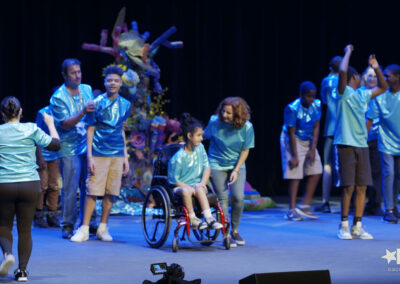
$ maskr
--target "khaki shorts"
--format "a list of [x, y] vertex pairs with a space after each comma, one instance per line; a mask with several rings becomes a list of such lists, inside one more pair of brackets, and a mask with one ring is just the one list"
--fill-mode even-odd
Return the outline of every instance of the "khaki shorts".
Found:
[[322, 165], [320, 156], [316, 148], [315, 153], [315, 159], [312, 164], [308, 159], [306, 161], [306, 155], [309, 150], [310, 145], [310, 141], [303, 141], [296, 138], [296, 144], [298, 156], [299, 163], [297, 167], [292, 169], [289, 167], [289, 162], [292, 158], [288, 134], [282, 131], [280, 139], [282, 164], [283, 176], [284, 179], [302, 179], [306, 176], [321, 174], [322, 172]]
[[93, 157], [95, 165], [95, 175], [88, 174], [87, 185], [87, 194], [91, 196], [104, 196], [105, 194], [109, 195], [118, 196], [120, 193], [121, 182], [123, 169], [123, 165], [124, 157]]

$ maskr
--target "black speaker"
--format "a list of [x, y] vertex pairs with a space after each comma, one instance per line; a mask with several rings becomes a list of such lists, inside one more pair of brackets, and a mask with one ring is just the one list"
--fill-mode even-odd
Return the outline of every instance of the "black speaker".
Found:
[[331, 284], [331, 282], [329, 270], [315, 270], [313, 271], [302, 271], [286, 272], [264, 273], [256, 273], [244, 278], [239, 280], [239, 284], [273, 284], [277, 283], [282, 284], [282, 283], [287, 284], [291, 283], [296, 284], [300, 284], [304, 283], [309, 284]]

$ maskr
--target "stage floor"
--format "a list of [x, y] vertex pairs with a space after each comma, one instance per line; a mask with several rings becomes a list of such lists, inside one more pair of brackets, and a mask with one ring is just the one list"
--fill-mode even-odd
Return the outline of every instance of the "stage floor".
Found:
[[[333, 203], [333, 214], [319, 214], [320, 219], [297, 222], [286, 221], [283, 217], [288, 205], [279, 203], [277, 208], [256, 212], [244, 212], [240, 228], [240, 232], [247, 242], [245, 246], [225, 250], [221, 242], [208, 247], [181, 241], [178, 253], [172, 252], [172, 231], [164, 247], [155, 250], [148, 246], [143, 237], [140, 216], [111, 216], [109, 225], [114, 241], [110, 243], [98, 241], [92, 237], [89, 241], [82, 243], [75, 243], [61, 238], [60, 229], [33, 229], [34, 246], [31, 259], [28, 267], [30, 283], [83, 283], [87, 284], [116, 283], [126, 283], [139, 284], [146, 279], [156, 282], [161, 276], [153, 276], [150, 270], [150, 264], [158, 262], [177, 263], [184, 268], [186, 281], [201, 278], [204, 284], [232, 284], [253, 273], [319, 270], [329, 269], [332, 283], [400, 283], [400, 224], [386, 224], [378, 217], [364, 217], [363, 223], [367, 230], [374, 236], [374, 240], [339, 240], [336, 235], [340, 218], [338, 201]], [[387, 255], [386, 250], [396, 259], [396, 249], [399, 249], [398, 258], [389, 263], [382, 256]], [[0, 277], [0, 283], [8, 283], [13, 281], [12, 276]], [[14, 240], [14, 254], [17, 255], [16, 240]], [[173, 221], [171, 231], [177, 222]], [[15, 265], [10, 270], [11, 274]]]

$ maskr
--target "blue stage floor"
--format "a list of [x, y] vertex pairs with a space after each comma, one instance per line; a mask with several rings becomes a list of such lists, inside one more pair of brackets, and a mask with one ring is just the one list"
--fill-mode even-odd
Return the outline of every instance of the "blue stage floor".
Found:
[[[319, 214], [320, 219], [295, 222], [286, 221], [283, 217], [287, 206], [279, 203], [277, 208], [256, 212], [244, 212], [240, 232], [247, 242], [245, 246], [225, 250], [221, 243], [217, 243], [210, 247], [206, 247], [181, 241], [178, 253], [172, 253], [172, 233], [164, 246], [160, 249], [153, 249], [148, 246], [142, 234], [141, 221], [139, 216], [111, 216], [109, 226], [115, 240], [111, 244], [93, 239], [83, 243], [75, 243], [62, 239], [59, 229], [33, 229], [34, 248], [28, 268], [30, 283], [83, 283], [87, 284], [116, 283], [125, 283], [140, 284], [145, 279], [156, 281], [161, 276], [153, 276], [149, 269], [151, 263], [162, 262], [181, 264], [185, 271], [187, 281], [199, 278], [206, 284], [232, 284], [253, 273], [262, 273], [329, 269], [332, 283], [400, 283], [400, 224], [395, 225], [383, 223], [380, 217], [364, 217], [363, 222], [367, 231], [374, 236], [375, 240], [339, 240], [336, 236], [340, 217], [339, 212], [339, 204], [335, 202], [332, 209], [337, 213], [329, 214]], [[399, 260], [392, 260], [389, 265], [382, 256], [386, 255], [386, 250], [393, 252], [399, 249]], [[0, 277], [0, 283], [8, 283], [14, 280], [10, 277]], [[14, 240], [14, 255], [18, 254]], [[171, 229], [175, 227], [174, 221]]]

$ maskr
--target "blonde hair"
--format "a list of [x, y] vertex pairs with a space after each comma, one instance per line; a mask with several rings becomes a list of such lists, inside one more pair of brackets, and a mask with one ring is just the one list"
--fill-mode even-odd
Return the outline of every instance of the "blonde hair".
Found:
[[235, 129], [240, 129], [243, 127], [247, 120], [250, 120], [250, 112], [251, 112], [250, 108], [247, 103], [243, 98], [239, 97], [228, 97], [223, 100], [219, 105], [216, 112], [218, 116], [218, 117], [221, 121], [223, 120], [221, 112], [224, 107], [224, 106], [228, 105], [232, 107], [233, 111], [233, 121], [232, 123]]

